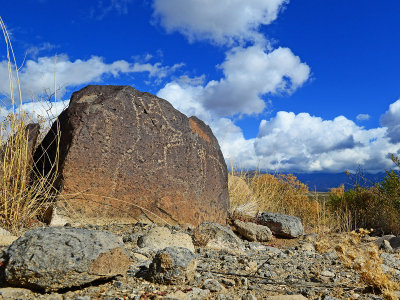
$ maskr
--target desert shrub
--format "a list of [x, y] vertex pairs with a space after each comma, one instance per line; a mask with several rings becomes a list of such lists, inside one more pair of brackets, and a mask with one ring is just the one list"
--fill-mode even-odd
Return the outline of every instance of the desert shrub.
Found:
[[[344, 187], [332, 189], [329, 195], [328, 207], [338, 216], [348, 216], [347, 224], [342, 224], [346, 230], [354, 230], [358, 228], [373, 228], [378, 233], [389, 233], [400, 234], [400, 224], [398, 220], [400, 219], [400, 174], [392, 169], [386, 172], [386, 177], [380, 182], [371, 187], [363, 186], [357, 183], [349, 190], [344, 190]], [[396, 162], [395, 157], [392, 161]]]

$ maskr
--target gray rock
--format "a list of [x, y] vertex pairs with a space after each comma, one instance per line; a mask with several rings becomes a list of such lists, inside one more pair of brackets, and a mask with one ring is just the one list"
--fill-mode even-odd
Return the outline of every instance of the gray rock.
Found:
[[168, 228], [164, 227], [156, 227], [151, 229], [148, 233], [140, 237], [139, 238], [137, 243], [140, 248], [151, 249], [149, 250], [156, 251], [161, 250], [167, 247], [183, 247], [188, 249], [194, 253], [195, 249], [191, 238], [188, 234], [182, 233], [176, 233], [172, 234]]
[[235, 220], [234, 223], [237, 232], [246, 239], [252, 242], [256, 241], [261, 242], [266, 242], [272, 240], [273, 236], [271, 230], [266, 226], [260, 225], [250, 222], [244, 222], [239, 220]]
[[296, 238], [304, 235], [304, 231], [303, 226], [301, 221], [298, 217], [281, 214], [267, 212], [263, 212], [258, 216], [258, 220], [261, 224], [266, 226], [270, 228], [274, 235], [279, 237], [290, 238]]
[[77, 228], [53, 227], [49, 228], [39, 228], [26, 232], [24, 236], [18, 239], [5, 250], [3, 257], [5, 266], [4, 271], [5, 280], [10, 284], [19, 286], [49, 291], [78, 286], [100, 279], [106, 279], [121, 274], [125, 274], [130, 264], [129, 258], [124, 249], [122, 241], [112, 233], [105, 231], [94, 231]]
[[400, 248], [400, 237], [398, 236], [397, 236], [390, 238], [389, 241], [390, 244], [393, 249], [395, 250], [399, 248]]
[[157, 253], [149, 267], [148, 274], [148, 278], [150, 281], [162, 284], [181, 284], [192, 280], [197, 266], [196, 256], [191, 251], [186, 248], [180, 247], [167, 247]]
[[396, 236], [394, 235], [384, 235], [384, 236], [377, 238], [373, 241], [374, 245], [375, 243], [379, 248], [384, 240], [390, 241], [389, 240], [392, 238]]
[[207, 289], [211, 291], [212, 292], [219, 292], [223, 290], [225, 288], [215, 279], [206, 279], [203, 284], [203, 289]]
[[236, 251], [234, 250], [244, 251], [244, 246], [242, 242], [234, 233], [231, 228], [221, 225], [217, 223], [209, 222], [203, 222], [194, 230], [193, 234], [193, 238], [195, 245], [211, 249], [221, 250]]
[[257, 300], [257, 299], [254, 295], [250, 294], [246, 294], [248, 295], [244, 295], [240, 298], [243, 300]]

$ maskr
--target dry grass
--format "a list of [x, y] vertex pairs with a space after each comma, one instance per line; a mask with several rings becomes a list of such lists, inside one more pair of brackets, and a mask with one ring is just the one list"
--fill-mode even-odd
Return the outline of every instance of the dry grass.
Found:
[[[1, 122], [1, 137], [0, 156], [1, 160], [0, 171], [0, 226], [1, 226], [15, 233], [27, 226], [31, 223], [34, 217], [41, 213], [52, 199], [54, 194], [53, 185], [55, 179], [48, 176], [38, 176], [35, 173], [32, 158], [32, 154], [29, 150], [28, 139], [26, 128], [27, 120], [26, 114], [22, 110], [22, 97], [18, 74], [18, 70], [8, 33], [3, 21], [0, 17], [0, 25], [2, 29], [6, 44], [10, 87], [10, 98], [12, 105], [12, 112]], [[18, 91], [19, 99], [17, 104], [15, 91]], [[53, 168], [57, 168], [57, 164], [54, 164]], [[18, 104], [19, 109], [14, 108]]]
[[255, 174], [255, 176], [248, 178], [245, 173], [234, 175], [229, 175], [228, 183], [232, 215], [244, 219], [250, 219], [255, 217], [257, 213], [265, 211], [293, 215], [301, 218], [303, 223], [306, 227], [311, 228], [315, 231], [322, 230], [328, 230], [328, 224], [331, 220], [324, 204], [319, 202], [318, 198], [310, 199], [307, 185], [301, 183], [294, 175], [290, 175]]
[[335, 239], [325, 236], [316, 243], [316, 248], [318, 252], [322, 253], [330, 251], [336, 251], [344, 265], [348, 268], [357, 271], [361, 279], [366, 285], [379, 292], [387, 299], [398, 299], [394, 296], [393, 292], [399, 289], [399, 284], [392, 279], [390, 275], [385, 272], [382, 267], [382, 260], [380, 256], [381, 252], [375, 244], [362, 242], [362, 238], [366, 235], [370, 233], [370, 231], [362, 229], [359, 230], [341, 234]]

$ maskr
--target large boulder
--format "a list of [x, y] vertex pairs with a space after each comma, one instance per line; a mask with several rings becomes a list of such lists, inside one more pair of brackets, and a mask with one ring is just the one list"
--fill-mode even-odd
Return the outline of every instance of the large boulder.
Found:
[[130, 260], [123, 247], [123, 242], [115, 235], [106, 231], [94, 231], [77, 228], [54, 227], [34, 229], [26, 233], [7, 248], [2, 255], [1, 260], [3, 268], [2, 275], [9, 284], [35, 289], [50, 291], [74, 287], [78, 287], [96, 280], [111, 278], [117, 275], [125, 275], [130, 265]]
[[227, 186], [227, 168], [218, 143], [210, 128], [196, 117], [189, 118], [175, 109], [170, 103], [151, 94], [141, 92], [129, 86], [88, 86], [72, 94], [69, 106], [58, 118], [34, 155], [37, 168], [45, 173], [50, 171], [57, 153], [56, 132], [60, 132], [60, 143], [58, 175], [56, 186], [68, 199], [68, 207], [85, 218], [107, 217], [112, 218], [135, 218], [143, 215], [155, 222], [162, 222], [162, 218], [169, 222], [198, 224], [206, 220], [225, 223], [229, 206], [229, 198]]

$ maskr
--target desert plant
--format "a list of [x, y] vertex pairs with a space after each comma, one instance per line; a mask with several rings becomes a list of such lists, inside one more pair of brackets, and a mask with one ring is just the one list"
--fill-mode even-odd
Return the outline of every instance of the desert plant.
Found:
[[[29, 150], [28, 144], [28, 135], [26, 130], [27, 118], [25, 113], [22, 109], [22, 97], [21, 88], [18, 75], [18, 69], [8, 33], [5, 25], [0, 16], [0, 24], [5, 39], [8, 62], [8, 68], [10, 87], [10, 98], [12, 106], [11, 111], [7, 117], [2, 121], [0, 133], [1, 138], [0, 155], [0, 225], [14, 232], [18, 232], [22, 228], [28, 225], [32, 221], [34, 217], [44, 211], [45, 207], [52, 199], [54, 195], [53, 183], [54, 179], [49, 175], [41, 176], [35, 173], [32, 158], [32, 149]], [[17, 101], [15, 95], [16, 90], [19, 97], [18, 108], [16, 108]], [[53, 168], [57, 168], [57, 164], [54, 164]]]
[[269, 174], [264, 174], [254, 177], [251, 181], [251, 187], [252, 191], [256, 197], [260, 207], [264, 211], [268, 211], [292, 215], [300, 217], [305, 225], [315, 224], [318, 218], [319, 204], [317, 201], [313, 200], [308, 197], [308, 187], [297, 179], [294, 175], [290, 174], [286, 175], [282, 174], [275, 175]]
[[307, 185], [302, 183], [292, 174], [287, 175], [281, 174], [263, 174], [258, 172], [252, 173], [240, 172], [232, 173], [229, 177], [229, 192], [231, 204], [232, 215], [244, 219], [254, 218], [257, 212], [266, 211], [292, 215], [300, 217], [305, 225], [315, 227], [323, 222], [320, 221], [327, 219], [326, 214], [325, 207], [318, 202], [317, 199], [309, 198]]
[[[374, 228], [376, 233], [391, 233], [400, 234], [400, 225], [398, 221], [400, 217], [400, 174], [392, 169], [386, 172], [386, 176], [381, 182], [373, 184], [372, 188], [367, 186], [365, 179], [360, 179], [354, 183], [353, 187], [347, 190], [342, 187], [330, 190], [329, 197], [328, 206], [338, 217], [347, 216], [348, 224], [347, 222], [345, 230], [354, 230], [358, 228]], [[352, 176], [358, 178], [362, 178], [362, 174]], [[399, 161], [392, 156], [392, 159], [395, 163]]]
[[379, 292], [387, 299], [397, 299], [393, 292], [399, 288], [399, 284], [382, 268], [382, 259], [377, 246], [373, 243], [367, 243], [363, 242], [363, 238], [372, 232], [361, 228], [359, 230], [341, 234], [332, 241], [332, 237], [323, 236], [317, 241], [316, 246], [317, 251], [321, 253], [335, 251], [338, 255], [345, 266], [358, 272], [360, 278], [366, 285]]

